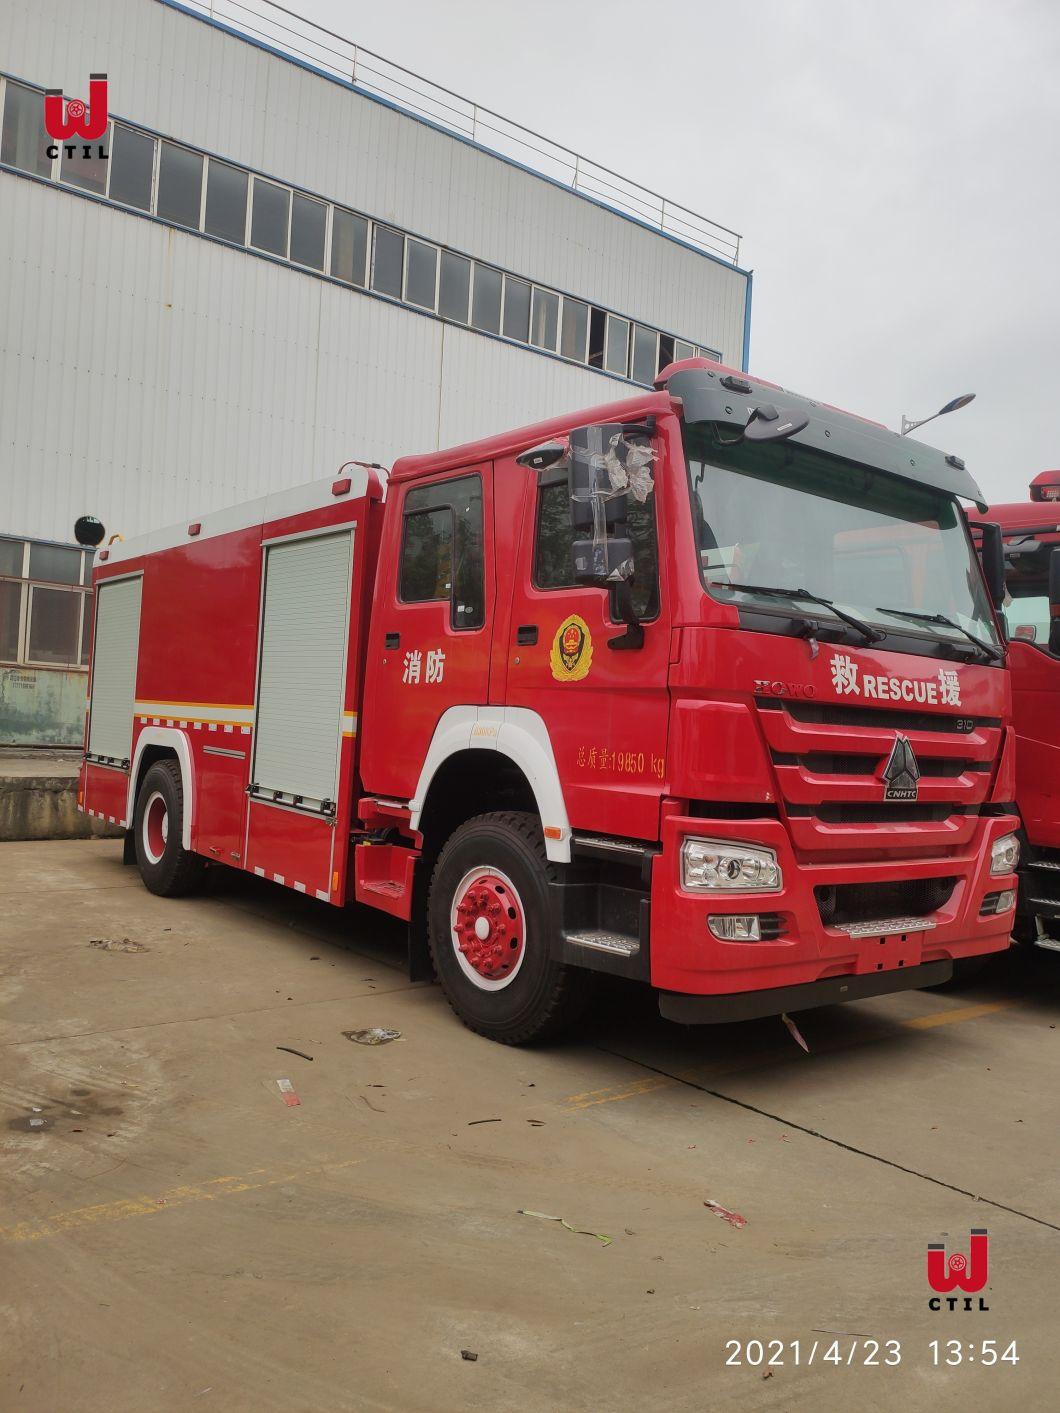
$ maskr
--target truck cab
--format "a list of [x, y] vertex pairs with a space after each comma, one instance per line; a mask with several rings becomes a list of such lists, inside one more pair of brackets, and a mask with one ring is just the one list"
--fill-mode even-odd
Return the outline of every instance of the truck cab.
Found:
[[1016, 759], [1016, 800], [1022, 823], [1023, 846], [1016, 933], [1019, 940], [1049, 950], [1060, 951], [1060, 736], [1057, 729], [1057, 703], [1060, 698], [1060, 470], [1049, 470], [1033, 478], [1027, 501], [991, 506], [973, 529], [980, 538], [986, 525], [999, 526], [1004, 548], [1005, 596], [1003, 610], [1012, 687], [1013, 725], [1018, 739]]

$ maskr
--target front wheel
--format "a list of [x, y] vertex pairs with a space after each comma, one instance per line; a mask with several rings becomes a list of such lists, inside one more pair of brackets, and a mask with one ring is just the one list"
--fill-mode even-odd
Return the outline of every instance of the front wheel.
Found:
[[455, 831], [443, 848], [431, 879], [429, 902], [431, 954], [439, 981], [454, 1012], [470, 1029], [499, 1042], [516, 1045], [555, 1036], [574, 1020], [584, 1001], [587, 974], [552, 959], [549, 889], [556, 869], [547, 859], [539, 819], [527, 813], [497, 812], [474, 817]]
[[171, 758], [157, 762], [148, 769], [138, 794], [134, 818], [134, 839], [137, 863], [143, 882], [149, 890], [161, 896], [175, 897], [188, 894], [200, 883], [206, 862], [184, 847], [182, 841], [184, 809], [182, 777], [178, 763]]

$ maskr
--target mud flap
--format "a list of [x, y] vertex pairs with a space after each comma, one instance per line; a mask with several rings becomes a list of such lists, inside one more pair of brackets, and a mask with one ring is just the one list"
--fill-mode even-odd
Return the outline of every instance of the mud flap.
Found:
[[128, 866], [133, 866], [137, 864], [135, 845], [135, 836], [132, 828], [125, 831], [123, 838], [123, 847], [122, 864]]

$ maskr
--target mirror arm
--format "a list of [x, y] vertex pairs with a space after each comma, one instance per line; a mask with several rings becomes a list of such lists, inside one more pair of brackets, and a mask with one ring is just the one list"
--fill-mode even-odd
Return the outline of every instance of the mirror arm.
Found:
[[637, 616], [634, 608], [631, 584], [629, 580], [623, 580], [614, 586], [616, 607], [621, 621], [627, 624], [626, 631], [622, 634], [607, 640], [608, 648], [617, 651], [642, 649], [645, 639], [644, 629]]

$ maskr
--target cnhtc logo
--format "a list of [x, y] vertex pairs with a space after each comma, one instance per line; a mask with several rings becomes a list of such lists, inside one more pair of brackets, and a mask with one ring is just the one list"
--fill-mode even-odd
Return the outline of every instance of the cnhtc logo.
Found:
[[918, 796], [919, 767], [911, 745], [907, 737], [898, 732], [887, 762], [882, 772], [882, 778], [885, 784], [884, 799], [888, 801], [916, 801]]

